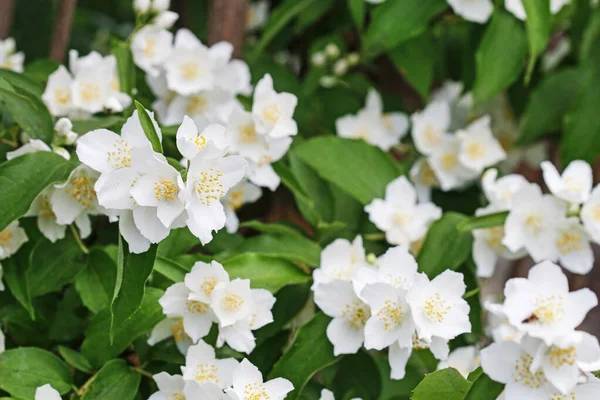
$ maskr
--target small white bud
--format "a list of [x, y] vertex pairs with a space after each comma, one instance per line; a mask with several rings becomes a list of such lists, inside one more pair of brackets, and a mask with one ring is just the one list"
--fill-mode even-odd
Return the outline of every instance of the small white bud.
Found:
[[336, 77], [328, 75], [324, 75], [326, 76], [321, 77], [319, 81], [320, 85], [326, 88], [330, 88], [334, 86], [337, 82], [337, 81]]
[[366, 258], [366, 261], [371, 265], [375, 265], [377, 261], [377, 256], [373, 253], [369, 253]]
[[67, 118], [62, 117], [55, 124], [54, 129], [60, 137], [61, 136], [66, 137], [72, 130], [73, 126], [71, 121]]
[[151, 4], [151, 0], [134, 0], [134, 6], [133, 4], [135, 11], [139, 14], [143, 14], [149, 12]]
[[170, 0], [153, 0], [152, 5], [151, 7], [153, 11], [160, 13], [167, 11], [170, 7]]
[[65, 136], [65, 143], [66, 145], [70, 145], [74, 144], [78, 137], [77, 133], [76, 133], [72, 131]]
[[314, 53], [311, 58], [311, 63], [315, 66], [320, 67], [324, 66], [326, 62], [326, 58], [325, 54], [321, 52], [316, 52], [318, 53]]
[[358, 53], [353, 52], [353, 53], [348, 54], [346, 58], [347, 61], [350, 66], [354, 66], [357, 65], [360, 59], [360, 57]]
[[163, 29], [170, 29], [180, 16], [176, 13], [171, 11], [164, 11], [159, 14], [153, 21], [153, 25]]
[[334, 43], [329, 43], [325, 48], [325, 52], [328, 57], [333, 58], [337, 58], [340, 54], [340, 50], [338, 46]]
[[333, 67], [333, 71], [336, 75], [340, 76], [345, 74], [347, 72], [348, 68], [348, 64], [346, 60], [345, 59], [341, 59], [337, 61], [336, 61]]

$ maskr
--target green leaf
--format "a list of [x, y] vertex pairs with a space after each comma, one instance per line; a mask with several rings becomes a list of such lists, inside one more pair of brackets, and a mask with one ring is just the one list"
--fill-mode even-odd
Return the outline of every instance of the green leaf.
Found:
[[68, 347], [62, 346], [58, 346], [58, 351], [65, 361], [76, 370], [86, 373], [92, 373], [93, 368], [89, 361], [80, 353]]
[[133, 400], [136, 396], [140, 382], [141, 376], [130, 369], [125, 361], [121, 359], [116, 359], [106, 363], [95, 376], [93, 381], [83, 395], [82, 400], [104, 400], [108, 399]]
[[524, 114], [522, 130], [517, 142], [521, 145], [529, 144], [540, 138], [545, 134], [560, 130], [563, 118], [579, 97], [584, 88], [585, 74], [581, 69], [567, 68], [552, 74], [545, 78], [532, 92]]
[[129, 44], [125, 42], [119, 42], [113, 46], [112, 51], [117, 61], [117, 68], [119, 77], [120, 91], [129, 94], [131, 94], [136, 82], [136, 70]]
[[79, 134], [84, 134], [94, 130], [100, 129], [104, 128], [105, 129], [111, 128], [115, 126], [121, 125], [125, 122], [125, 118], [114, 115], [109, 116], [99, 117], [93, 117], [88, 119], [82, 120], [73, 120], [73, 131]]
[[465, 223], [469, 218], [461, 214], [450, 212], [444, 214], [441, 219], [433, 223], [429, 229], [422, 247], [418, 254], [417, 259], [420, 271], [425, 273], [432, 279], [447, 269], [455, 270], [466, 261], [470, 254], [473, 240], [472, 235], [470, 231], [460, 231], [458, 228], [459, 224]]
[[395, 162], [390, 155], [376, 147], [372, 146], [361, 140], [353, 140], [329, 136], [314, 138], [296, 147], [296, 152], [305, 163], [309, 165], [324, 179], [332, 183], [355, 198], [364, 205], [368, 204], [375, 198], [383, 198], [387, 184], [399, 175], [399, 170]]
[[316, 225], [321, 218], [316, 209], [316, 204], [311, 200], [294, 175], [289, 167], [288, 167], [280, 161], [273, 164], [273, 167], [275, 171], [281, 179], [282, 183], [292, 192], [299, 210], [303, 217], [312, 225]]
[[462, 222], [457, 225], [457, 229], [460, 231], [471, 231], [477, 229], [481, 229], [494, 227], [503, 225], [509, 212], [504, 210], [503, 212], [499, 212], [485, 215], [472, 217]]
[[350, 13], [355, 24], [360, 32], [363, 28], [365, 19], [366, 11], [366, 2], [363, 0], [348, 0], [348, 5]]
[[469, 390], [471, 385], [456, 369], [450, 368], [446, 368], [427, 375], [414, 390], [411, 400], [432, 400], [436, 399], [453, 400], [464, 400]]
[[[377, 400], [380, 396], [382, 385], [382, 380], [377, 365], [370, 354], [361, 349], [358, 353], [345, 356], [337, 365], [338, 369], [333, 383], [336, 398], [348, 399], [358, 397], [364, 400]], [[385, 380], [390, 379], [386, 375]]]
[[475, 102], [480, 103], [489, 100], [516, 81], [521, 73], [527, 53], [527, 41], [525, 33], [517, 20], [513, 16], [496, 9], [487, 28], [476, 53], [476, 76], [473, 90]]
[[186, 268], [175, 261], [158, 255], [154, 264], [154, 271], [157, 272], [165, 277], [175, 283], [184, 281], [185, 274], [188, 272]]
[[154, 151], [158, 153], [163, 153], [161, 141], [157, 133], [155, 126], [146, 109], [135, 99], [135, 105], [137, 110], [141, 125], [143, 129], [146, 136], [150, 142]]
[[136, 339], [152, 330], [157, 323], [164, 319], [162, 308], [158, 302], [163, 293], [163, 291], [150, 287], [146, 289], [142, 303], [135, 313], [128, 319], [114, 328], [113, 337], [112, 342], [109, 334], [111, 327], [111, 314], [108, 308], [93, 316], [87, 329], [81, 349], [82, 354], [87, 358], [94, 367], [98, 367], [105, 362], [118, 355], [124, 350]]
[[294, 400], [299, 397], [304, 387], [315, 373], [339, 361], [341, 356], [333, 356], [333, 347], [326, 335], [326, 329], [331, 319], [322, 313], [318, 313], [306, 324], [300, 327], [292, 345], [273, 367], [268, 379], [273, 379], [279, 377], [284, 377], [292, 382], [294, 390], [287, 395], [286, 400]]
[[275, 293], [283, 287], [289, 284], [305, 283], [310, 281], [311, 276], [303, 272], [292, 263], [283, 259], [248, 252], [244, 254], [231, 258], [223, 262], [224, 267], [232, 278], [250, 279], [252, 288], [263, 288]]
[[192, 234], [186, 226], [185, 228], [173, 229], [167, 238], [160, 242], [158, 249], [158, 254], [170, 258], [178, 256], [189, 251], [194, 247], [200, 245], [199, 239]]
[[157, 245], [152, 245], [146, 252], [139, 254], [130, 253], [128, 246], [120, 236], [119, 239], [119, 255], [117, 265], [117, 275], [114, 294], [111, 303], [110, 311], [111, 313], [111, 324], [110, 333], [112, 338], [118, 326], [122, 324], [131, 317], [139, 308], [143, 300], [146, 287], [146, 283], [152, 271], [156, 257]]
[[33, 400], [35, 393], [37, 387], [49, 384], [61, 394], [67, 394], [71, 389], [72, 376], [67, 364], [51, 353], [43, 349], [26, 347], [8, 350], [0, 355], [0, 388], [15, 397], [27, 400]]
[[388, 52], [389, 56], [396, 67], [403, 75], [406, 79], [418, 92], [425, 100], [428, 96], [434, 72], [435, 52], [433, 43], [428, 32], [424, 34], [409, 40]]
[[49, 185], [68, 179], [70, 172], [77, 166], [52, 152], [37, 152], [18, 157], [0, 164], [0, 202], [4, 211], [0, 215], [0, 232], [13, 221], [23, 216], [39, 193]]
[[34, 96], [40, 98], [44, 92], [44, 88], [40, 84], [29, 78], [24, 74], [15, 72], [7, 69], [0, 69], [0, 79], [6, 80], [13, 88], [17, 89], [21, 89], [26, 91], [30, 93]]
[[[371, 22], [367, 31], [364, 41], [364, 45], [368, 56], [372, 57], [382, 52], [393, 48], [411, 38], [418, 36], [426, 30], [431, 19], [443, 11], [448, 6], [445, 0], [388, 0], [376, 8], [372, 14]], [[402, 23], [398, 22], [401, 17]]]
[[33, 249], [30, 255], [29, 281], [31, 289], [31, 293], [33, 297], [60, 290], [66, 284], [72, 281], [81, 270], [83, 270], [86, 264], [86, 259], [80, 248], [72, 235], [70, 234], [64, 239], [53, 243], [45, 239], [39, 241]]
[[294, 32], [297, 36], [324, 16], [333, 6], [335, 0], [320, 0], [299, 14], [294, 28]]
[[53, 120], [46, 107], [40, 98], [25, 90], [17, 91], [5, 80], [0, 77], [0, 99], [5, 105], [11, 115], [21, 128], [24, 131], [32, 138], [41, 140], [49, 144], [51, 143], [54, 131], [54, 125]]
[[113, 260], [106, 252], [99, 248], [92, 248], [89, 254], [86, 267], [80, 272], [75, 281], [75, 287], [81, 298], [84, 305], [94, 313], [97, 313], [110, 305], [114, 291], [117, 273], [117, 268], [116, 264]]
[[27, 273], [29, 265], [28, 260], [29, 251], [32, 246], [27, 246], [27, 243], [16, 255], [8, 259], [2, 260], [3, 271], [4, 275], [4, 280], [8, 288], [13, 295], [28, 313], [31, 319], [35, 321], [35, 310], [32, 303], [31, 287], [29, 283], [29, 277]]
[[463, 400], [495, 400], [500, 395], [504, 388], [503, 384], [494, 381], [484, 374], [480, 367], [477, 370], [472, 372], [469, 376], [469, 380], [473, 382], [469, 391]]
[[529, 44], [529, 59], [526, 77], [526, 82], [529, 82], [537, 58], [545, 49], [551, 33], [552, 17], [550, 10], [550, 0], [523, 0], [523, 4], [526, 14], [526, 25]]
[[280, 223], [265, 223], [255, 220], [247, 221], [240, 224], [240, 227], [247, 228], [251, 228], [260, 232], [268, 234], [277, 235], [281, 235], [297, 237], [301, 238], [306, 239], [303, 234], [298, 230], [301, 228], [295, 229], [288, 225]]

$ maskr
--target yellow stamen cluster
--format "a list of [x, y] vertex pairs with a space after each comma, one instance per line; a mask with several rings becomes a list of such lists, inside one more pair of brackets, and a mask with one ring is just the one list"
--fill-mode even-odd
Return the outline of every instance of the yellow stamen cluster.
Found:
[[127, 141], [120, 139], [115, 142], [113, 151], [108, 152], [107, 157], [107, 162], [111, 164], [113, 168], [118, 169], [131, 167], [131, 158], [132, 148]]
[[62, 88], [58, 88], [54, 89], [54, 94], [56, 102], [60, 104], [64, 105], [69, 103], [71, 99], [71, 94], [69, 90], [70, 89]]
[[584, 249], [584, 247], [581, 234], [576, 232], [562, 232], [559, 237], [556, 241], [557, 246], [559, 250], [562, 255], [567, 255], [573, 252], [580, 251]]
[[273, 103], [263, 108], [263, 116], [265, 120], [273, 124], [277, 122], [281, 116], [281, 113], [279, 107], [276, 103]]
[[100, 98], [100, 84], [93, 82], [83, 82], [80, 89], [82, 98], [89, 102], [98, 101]]
[[188, 300], [186, 303], [187, 308], [188, 312], [193, 313], [203, 314], [207, 312], [209, 310], [209, 306], [206, 304], [198, 301]]
[[534, 302], [535, 309], [534, 314], [538, 321], [547, 324], [552, 324], [561, 321], [565, 313], [563, 306], [563, 296], [552, 295], [550, 296], [541, 296], [536, 298]]
[[487, 239], [488, 246], [495, 249], [500, 248], [505, 231], [503, 226], [499, 226], [487, 229], [488, 236]]
[[346, 305], [344, 310], [340, 316], [345, 319], [346, 325], [358, 331], [364, 326], [367, 320], [370, 316], [370, 312], [365, 305], [359, 302], [355, 302]]
[[440, 293], [435, 293], [425, 302], [424, 307], [424, 312], [427, 318], [432, 322], [436, 323], [440, 323], [444, 321], [446, 316], [452, 307], [446, 304], [446, 301], [442, 299]]
[[183, 63], [180, 67], [180, 73], [182, 78], [186, 80], [192, 80], [198, 78], [200, 74], [200, 68], [197, 62], [191, 61], [190, 61]]
[[539, 389], [547, 381], [543, 372], [539, 371], [532, 373], [530, 369], [533, 359], [533, 357], [527, 354], [525, 354], [520, 356], [515, 365], [515, 368], [512, 375], [514, 382], [528, 387], [534, 389]]
[[447, 153], [442, 156], [440, 160], [441, 166], [443, 169], [448, 171], [452, 170], [456, 168], [458, 164], [458, 161], [457, 156], [451, 153]]
[[145, 42], [144, 53], [146, 57], [152, 57], [156, 56], [157, 52], [157, 43], [155, 39], [146, 37], [148, 38], [145, 38]]
[[173, 325], [171, 329], [173, 334], [174, 340], [178, 343], [186, 339], [189, 336], [185, 333], [183, 319], [180, 319], [178, 322]]
[[465, 149], [467, 154], [470, 158], [475, 160], [483, 158], [485, 155], [485, 146], [483, 143], [479, 142], [472, 142], [467, 145], [466, 149]]
[[5, 246], [6, 246], [11, 243], [10, 242], [14, 235], [12, 231], [9, 229], [7, 228], [2, 231], [0, 231], [0, 245]]
[[542, 217], [540, 214], [536, 213], [532, 213], [525, 218], [524, 223], [525, 228], [529, 231], [529, 233], [536, 236], [540, 234], [542, 230]]
[[270, 396], [267, 393], [265, 385], [260, 383], [252, 383], [244, 385], [244, 400], [269, 400]]
[[204, 293], [207, 296], [211, 296], [212, 293], [215, 287], [218, 283], [218, 282], [217, 278], [210, 276], [212, 277], [206, 277], [200, 286], [200, 291]]
[[570, 346], [570, 347], [563, 349], [557, 347], [553, 347], [550, 354], [550, 361], [551, 365], [558, 369], [559, 369], [565, 365], [573, 366], [577, 360], [577, 351], [575, 346]]
[[74, 198], [78, 202], [87, 208], [91, 208], [92, 204], [96, 199], [96, 193], [93, 186], [93, 183], [90, 178], [81, 176], [83, 177], [78, 177], [72, 180], [70, 186], [65, 187], [65, 191], [69, 197]]
[[239, 129], [239, 135], [240, 133], [239, 139], [240, 143], [245, 144], [249, 144], [256, 143], [258, 138], [257, 139], [257, 134], [253, 123], [249, 123], [249, 124], [241, 126]]
[[42, 195], [38, 198], [37, 202], [38, 208], [38, 216], [41, 217], [54, 217], [55, 215], [51, 207], [50, 200], [49, 202], [48, 196], [44, 195]]
[[158, 200], [162, 200], [169, 201], [173, 200], [177, 198], [178, 191], [178, 187], [176, 183], [169, 179], [161, 179], [161, 180], [154, 182], [154, 187], [153, 187], [155, 194], [155, 198]]
[[188, 102], [186, 106], [186, 111], [188, 115], [198, 115], [203, 114], [208, 104], [208, 102], [204, 97], [196, 95], [191, 97]]
[[425, 128], [423, 135], [427, 143], [433, 146], [437, 146], [441, 141], [441, 134], [440, 132], [434, 125], [428, 124]]
[[242, 307], [244, 303], [244, 299], [240, 296], [232, 293], [230, 293], [223, 299], [222, 303], [223, 307], [224, 310], [230, 313], [234, 313], [238, 311]]
[[233, 210], [236, 210], [240, 208], [244, 203], [244, 191], [242, 189], [231, 192], [230, 198], [228, 202], [228, 207]]
[[169, 400], [186, 400], [186, 399], [185, 395], [181, 392], [176, 392], [172, 394], [171, 394], [169, 398]]
[[399, 212], [397, 212], [393, 214], [392, 218], [397, 225], [403, 226], [409, 223], [413, 220], [413, 216], [411, 214], [404, 212], [405, 213]]
[[201, 384], [206, 383], [213, 383], [217, 384], [219, 381], [218, 374], [217, 376], [218, 368], [212, 363], [210, 364], [199, 364], [196, 369], [196, 373], [194, 374], [194, 378], [197, 382]]
[[384, 329], [389, 332], [392, 332], [397, 326], [401, 324], [404, 319], [405, 315], [402, 307], [397, 303], [391, 300], [386, 300], [382, 309], [378, 311], [376, 315], [384, 324]]
[[226, 193], [220, 180], [222, 176], [220, 170], [211, 169], [208, 171], [201, 171], [195, 182], [195, 189], [201, 203], [206, 206], [210, 206], [213, 201], [218, 201]]

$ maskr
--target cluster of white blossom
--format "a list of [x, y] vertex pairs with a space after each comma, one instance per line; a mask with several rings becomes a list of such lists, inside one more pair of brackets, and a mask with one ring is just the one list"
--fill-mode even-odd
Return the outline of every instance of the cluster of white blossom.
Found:
[[341, 51], [338, 45], [332, 42], [326, 45], [323, 49], [312, 54], [310, 61], [313, 67], [320, 68], [327, 70], [327, 74], [321, 77], [319, 82], [322, 87], [329, 88], [334, 86], [339, 82], [339, 78], [345, 75], [350, 69], [358, 64], [360, 60], [360, 56], [357, 52], [352, 52], [340, 57]]
[[492, 169], [484, 174], [482, 180], [483, 190], [490, 204], [476, 211], [476, 215], [483, 215], [504, 211], [509, 211], [504, 226], [474, 230], [473, 256], [478, 268], [478, 276], [483, 277], [490, 277], [494, 270], [498, 257], [513, 259], [529, 254], [536, 263], [545, 260], [557, 261], [566, 269], [573, 273], [586, 274], [593, 268], [594, 258], [591, 242], [600, 243], [600, 190], [598, 186], [592, 190], [593, 179], [591, 166], [583, 161], [576, 160], [570, 163], [561, 176], [551, 162], [542, 162], [544, 181], [552, 194], [543, 194], [539, 185], [527, 182], [524, 177], [514, 174], [497, 179], [497, 171]]
[[107, 111], [114, 112], [121, 112], [131, 104], [131, 97], [125, 93], [121, 92], [115, 55], [103, 56], [94, 51], [81, 58], [76, 50], [69, 50], [69, 70], [62, 65], [48, 77], [48, 81], [42, 98], [51, 114], [58, 117], [67, 116], [72, 119], [85, 119], [94, 114]]
[[492, 331], [495, 342], [481, 351], [480, 357], [483, 370], [491, 379], [505, 384], [503, 398], [507, 400], [526, 399], [572, 399], [589, 400], [596, 399], [600, 390], [600, 381], [589, 372], [600, 369], [600, 346], [596, 337], [585, 332], [574, 329], [581, 324], [589, 310], [598, 305], [597, 296], [587, 288], [569, 292], [568, 282], [560, 267], [549, 261], [544, 261], [531, 269], [527, 278], [514, 278], [507, 281], [504, 292], [505, 299], [503, 304], [486, 303], [486, 308], [499, 321]]
[[415, 188], [406, 177], [401, 176], [388, 184], [386, 188], [385, 199], [375, 199], [364, 208], [369, 216], [369, 220], [375, 224], [377, 228], [385, 232], [386, 239], [390, 244], [407, 246], [416, 245], [424, 238], [430, 225], [442, 216], [442, 210], [433, 203], [428, 201], [419, 201], [419, 197]]
[[7, 38], [0, 41], [0, 69], [7, 69], [15, 72], [22, 73], [25, 56], [23, 52], [15, 52], [16, 48], [16, 41], [12, 38]]
[[366, 106], [355, 115], [346, 115], [336, 120], [336, 129], [338, 136], [353, 139], [361, 139], [386, 151], [399, 144], [401, 139], [407, 134], [409, 122], [406, 115], [400, 112], [384, 113], [382, 99], [375, 89], [370, 89], [366, 101]]
[[271, 311], [276, 299], [269, 291], [262, 289], [251, 289], [249, 279], [231, 279], [221, 264], [213, 260], [212, 263], [196, 262], [192, 270], [185, 277], [185, 281], [170, 286], [159, 301], [167, 318], [156, 326], [147, 342], [152, 345], [169, 337], [173, 337], [180, 351], [185, 355], [189, 346], [197, 342], [208, 334], [213, 323], [217, 323], [219, 332], [217, 342], [219, 348], [225, 343], [238, 352], [249, 353], [255, 348], [255, 339], [252, 332], [272, 322], [273, 318]]
[[463, 297], [466, 288], [462, 274], [448, 270], [431, 280], [423, 273], [417, 273], [417, 263], [404, 247], [392, 247], [372, 264], [367, 262], [362, 244], [362, 239], [359, 235], [352, 243], [339, 238], [322, 251], [320, 268], [313, 271], [314, 284], [312, 288], [316, 305], [325, 313], [333, 318], [327, 329], [327, 337], [333, 345], [335, 355], [355, 353], [361, 348], [381, 350], [388, 348], [392, 379], [402, 379], [405, 374], [405, 366], [414, 349], [430, 348], [436, 358], [445, 359], [449, 352], [448, 341], [463, 333], [470, 332], [469, 307]]

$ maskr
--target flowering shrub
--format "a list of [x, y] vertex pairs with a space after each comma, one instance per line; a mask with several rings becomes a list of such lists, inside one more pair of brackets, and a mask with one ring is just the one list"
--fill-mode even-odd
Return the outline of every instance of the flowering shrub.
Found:
[[[93, 0], [71, 11], [62, 1], [56, 27], [74, 10], [76, 16], [66, 63], [28, 55], [27, 40], [0, 39], [0, 398], [20, 400], [261, 400], [304, 399], [597, 400], [600, 396], [600, 347], [592, 311], [598, 304], [597, 295], [582, 283], [595, 267], [594, 249], [600, 242], [600, 188], [594, 181], [600, 131], [596, 110], [600, 88], [598, 65], [600, 10], [590, 0], [351, 0], [213, 1], [209, 11], [207, 1], [118, 0], [128, 17]], [[86, 42], [82, 27], [96, 27], [96, 18], [111, 26]], [[26, 2], [19, 2], [12, 31], [20, 38], [18, 18]]]

